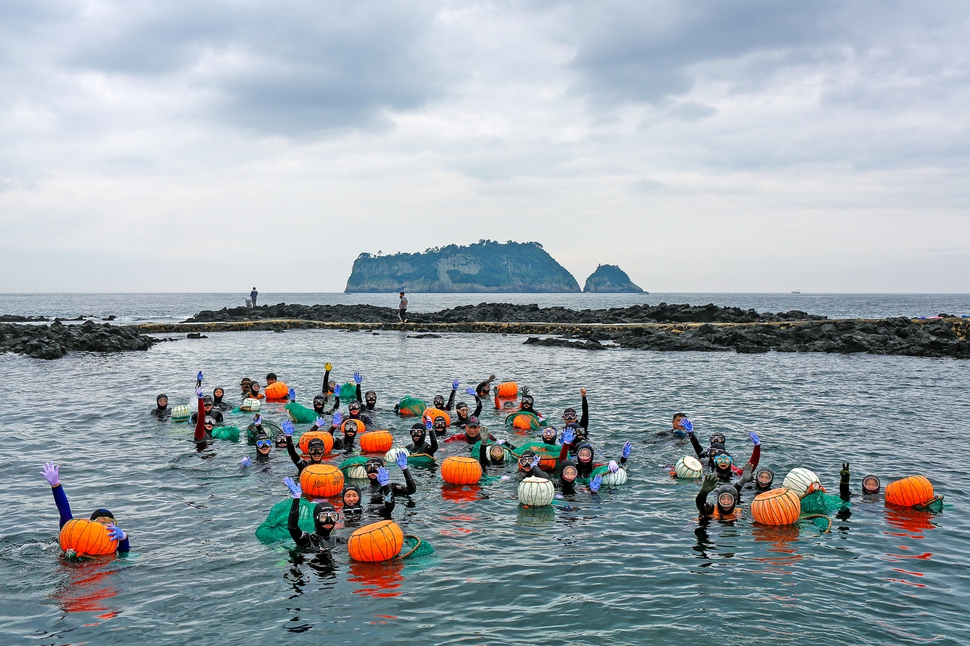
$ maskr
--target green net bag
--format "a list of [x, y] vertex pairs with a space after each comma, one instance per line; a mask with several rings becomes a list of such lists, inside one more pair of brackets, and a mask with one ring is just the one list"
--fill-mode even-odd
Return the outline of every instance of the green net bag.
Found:
[[[265, 433], [271, 437], [275, 436], [282, 432], [282, 428], [273, 422], [269, 422], [264, 420], [262, 426]], [[246, 430], [247, 444], [251, 445], [255, 445], [258, 435], [255, 424], [251, 423]]]
[[415, 559], [432, 555], [435, 553], [433, 546], [428, 542], [416, 536], [410, 535], [404, 535], [404, 544], [400, 553], [396, 558], [399, 559]]
[[[288, 518], [292, 502], [292, 498], [286, 498], [273, 506], [264, 522], [260, 524], [255, 533], [258, 540], [265, 543], [273, 543], [291, 539], [288, 529]], [[316, 504], [301, 498], [298, 525], [304, 532], [311, 533], [315, 530], [313, 515], [313, 509]]]
[[[367, 479], [366, 473], [362, 473], [363, 466], [369, 458], [366, 456], [356, 456], [343, 460], [338, 467], [344, 475], [344, 477], [351, 480], [360, 481]], [[360, 467], [360, 469], [355, 469], [355, 467]]]
[[508, 415], [505, 420], [505, 426], [521, 430], [539, 430], [545, 423], [540, 420], [536, 414], [524, 411], [520, 411]]
[[296, 402], [291, 402], [284, 406], [288, 416], [293, 422], [301, 424], [311, 424], [315, 422], [317, 418], [316, 412], [312, 409], [306, 407]]
[[339, 394], [341, 401], [348, 402], [356, 399], [356, 384], [348, 382], [344, 384], [340, 387]]
[[835, 512], [844, 506], [848, 506], [848, 502], [843, 500], [838, 496], [828, 494], [823, 491], [817, 491], [808, 494], [801, 499], [801, 510], [803, 514], [826, 514]]
[[561, 447], [554, 445], [546, 444], [542, 442], [530, 441], [516, 448], [513, 452], [518, 458], [525, 452], [530, 450], [534, 452], [542, 459], [558, 459]]
[[[504, 462], [508, 463], [517, 461], [518, 456], [506, 447], [503, 446], [504, 454]], [[475, 460], [479, 459], [479, 453], [481, 446], [481, 441], [480, 441], [471, 446], [470, 454]], [[489, 451], [488, 447], [485, 451]]]
[[238, 442], [240, 434], [240, 429], [233, 426], [214, 427], [211, 433], [213, 438], [234, 442]]
[[926, 503], [914, 507], [914, 509], [921, 511], [929, 511], [935, 513], [940, 513], [943, 511], [944, 503], [944, 496], [940, 495], [935, 497]]
[[410, 396], [406, 396], [395, 406], [395, 411], [400, 415], [406, 417], [420, 417], [428, 407], [425, 402], [417, 398]]
[[408, 465], [423, 468], [433, 467], [437, 462], [433, 456], [426, 454], [413, 454], [408, 456]]

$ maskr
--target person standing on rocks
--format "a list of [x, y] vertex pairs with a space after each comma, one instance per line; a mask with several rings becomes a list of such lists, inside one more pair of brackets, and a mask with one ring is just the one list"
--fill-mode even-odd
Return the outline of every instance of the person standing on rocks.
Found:
[[250, 294], [250, 298], [252, 303], [252, 306], [255, 308], [257, 304], [258, 291], [257, 291], [255, 286], [254, 285]]
[[399, 318], [401, 323], [407, 322], [406, 313], [407, 315], [408, 300], [405, 296], [405, 292], [401, 291], [399, 295], [400, 296], [399, 313]]

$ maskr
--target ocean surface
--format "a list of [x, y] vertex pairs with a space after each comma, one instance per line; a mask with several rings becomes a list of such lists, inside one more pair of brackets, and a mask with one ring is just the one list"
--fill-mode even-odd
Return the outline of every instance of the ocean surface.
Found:
[[[410, 311], [425, 312], [484, 302], [502, 302], [518, 304], [536, 303], [542, 307], [561, 306], [574, 309], [592, 309], [662, 303], [713, 304], [767, 312], [798, 310], [834, 318], [879, 318], [895, 316], [932, 316], [942, 313], [959, 315], [970, 314], [970, 294], [761, 294], [699, 293], [603, 294], [467, 294], [421, 293], [408, 295]], [[179, 322], [201, 311], [243, 306], [247, 295], [218, 293], [120, 294], [0, 294], [0, 315], [7, 314], [70, 318], [85, 316], [100, 318], [115, 316], [117, 324], [152, 322]], [[399, 302], [397, 294], [289, 293], [261, 292], [257, 304], [295, 303], [302, 304], [368, 304], [397, 308]]]
[[[439, 338], [413, 338], [402, 332], [301, 331], [210, 333], [207, 339], [164, 342], [147, 351], [108, 355], [76, 353], [52, 362], [0, 354], [0, 370], [9, 391], [0, 405], [0, 435], [7, 455], [0, 477], [6, 500], [0, 522], [0, 644], [331, 644], [630, 644], [739, 643], [967, 644], [970, 640], [966, 601], [970, 593], [970, 507], [964, 454], [970, 409], [970, 363], [946, 359], [812, 354], [661, 353], [619, 349], [602, 352], [529, 346], [517, 335], [442, 334]], [[291, 551], [292, 543], [262, 544], [253, 533], [273, 505], [288, 497], [282, 479], [297, 472], [282, 451], [264, 468], [242, 468], [239, 461], [255, 452], [244, 443], [217, 442], [210, 452], [196, 453], [188, 424], [155, 423], [148, 414], [161, 391], [176, 405], [191, 401], [196, 371], [205, 371], [207, 391], [219, 385], [236, 401], [239, 379], [276, 372], [305, 404], [320, 388], [326, 360], [343, 383], [357, 370], [379, 395], [377, 421], [404, 444], [410, 423], [388, 412], [402, 396], [446, 394], [454, 377], [471, 386], [490, 374], [531, 387], [539, 411], [557, 420], [566, 406], [579, 407], [579, 387], [587, 387], [597, 462], [617, 457], [625, 440], [634, 442], [627, 486], [559, 501], [553, 508], [522, 509], [509, 481], [455, 493], [434, 470], [414, 469], [418, 490], [409, 503], [400, 498], [393, 519], [434, 546], [435, 555], [385, 566], [353, 564], [341, 548], [330, 562]], [[694, 500], [699, 483], [670, 479], [666, 467], [691, 450], [688, 444], [656, 436], [679, 410], [691, 416], [701, 440], [720, 430], [739, 463], [750, 454], [749, 429], [763, 438], [762, 464], [774, 468], [778, 484], [793, 466], [812, 468], [830, 492], [837, 492], [841, 463], [850, 462], [854, 492], [864, 474], [877, 473], [884, 483], [920, 472], [947, 500], [942, 514], [898, 511], [856, 496], [825, 533], [823, 523], [775, 529], [754, 526], [748, 516], [733, 525], [698, 521]], [[642, 296], [516, 295], [515, 301], [590, 307], [646, 302], [717, 302], [762, 310], [800, 309], [835, 316], [964, 313], [970, 304], [967, 296], [655, 295]], [[179, 320], [230, 295], [3, 295], [0, 313], [115, 316], [139, 320]], [[46, 460], [58, 461], [63, 485], [78, 518], [108, 506], [131, 538], [129, 557], [72, 563], [57, 547], [57, 511], [40, 469]], [[396, 304], [369, 296], [267, 294], [266, 302], [372, 302]], [[413, 309], [435, 309], [464, 302], [456, 295], [420, 295], [412, 297]], [[482, 421], [497, 436], [519, 440], [488, 405]], [[263, 417], [280, 422], [283, 409], [268, 403]], [[439, 456], [463, 450], [464, 445], [448, 444]], [[227, 420], [243, 427], [249, 419], [239, 414]]]

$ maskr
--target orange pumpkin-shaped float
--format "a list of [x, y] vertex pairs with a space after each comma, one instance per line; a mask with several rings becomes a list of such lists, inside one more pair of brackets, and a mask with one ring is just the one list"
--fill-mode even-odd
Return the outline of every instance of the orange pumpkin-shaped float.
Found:
[[397, 556], [401, 551], [404, 541], [403, 532], [397, 524], [389, 520], [385, 520], [362, 527], [354, 532], [348, 540], [348, 551], [351, 559], [363, 562], [380, 562], [389, 560]]
[[459, 485], [466, 485], [478, 483], [482, 475], [482, 469], [480, 463], [474, 458], [462, 456], [449, 456], [442, 462], [440, 471], [443, 479], [448, 483]]
[[920, 475], [912, 476], [890, 483], [885, 490], [885, 500], [887, 504], [903, 507], [912, 507], [930, 502], [934, 497], [933, 486], [927, 478]]
[[783, 525], [791, 525], [797, 521], [801, 512], [801, 503], [797, 495], [792, 491], [786, 488], [779, 488], [762, 493], [756, 496], [751, 504], [751, 513], [754, 521], [764, 525], [778, 526]]
[[393, 436], [388, 430], [376, 430], [365, 433], [359, 437], [361, 451], [367, 453], [386, 453], [393, 445]]
[[440, 416], [445, 418], [447, 427], [451, 425], [451, 417], [446, 411], [432, 407], [425, 410], [422, 416], [425, 423], [430, 420], [433, 424], [435, 419]]
[[118, 543], [108, 537], [108, 531], [104, 524], [85, 519], [72, 519], [62, 527], [59, 539], [61, 549], [65, 551], [73, 551], [79, 556], [96, 556], [112, 554], [117, 551]]
[[516, 382], [502, 382], [495, 389], [496, 397], [503, 398], [515, 398], [518, 394], [518, 388]]
[[300, 485], [303, 493], [311, 497], [331, 497], [340, 494], [344, 485], [344, 479], [343, 474], [338, 467], [328, 464], [312, 464], [303, 469], [300, 475]]

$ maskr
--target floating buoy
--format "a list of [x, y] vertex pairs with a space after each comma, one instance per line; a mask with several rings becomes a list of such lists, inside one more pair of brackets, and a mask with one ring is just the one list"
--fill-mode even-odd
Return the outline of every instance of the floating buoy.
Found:
[[387, 451], [384, 456], [385, 463], [395, 463], [398, 455], [403, 453], [405, 456], [410, 457], [410, 453], [405, 448], [401, 447], [394, 447]]
[[257, 412], [261, 409], [261, 404], [260, 400], [252, 398], [245, 398], [240, 407], [241, 412]]
[[796, 493], [786, 488], [780, 488], [761, 493], [756, 496], [751, 504], [751, 513], [754, 521], [762, 524], [775, 526], [784, 525], [791, 525], [797, 521], [801, 512], [801, 503]]
[[110, 539], [105, 524], [85, 519], [71, 519], [60, 530], [59, 541], [61, 549], [66, 552], [70, 551], [79, 556], [98, 556], [112, 554], [117, 551], [117, 541]]
[[810, 493], [817, 491], [823, 490], [818, 477], [813, 471], [805, 468], [794, 468], [784, 477], [783, 486], [788, 489], [792, 490], [799, 499]]
[[361, 451], [367, 453], [384, 453], [390, 449], [393, 445], [393, 436], [388, 430], [375, 430], [360, 435], [359, 439]]
[[518, 394], [518, 388], [516, 382], [511, 381], [500, 383], [495, 389], [496, 397], [505, 398], [515, 398]]
[[538, 430], [541, 426], [539, 419], [534, 413], [524, 412], [520, 412], [511, 414], [505, 423], [516, 430]]
[[607, 470], [606, 472], [601, 475], [601, 481], [602, 485], [612, 486], [616, 486], [624, 484], [628, 481], [628, 475], [626, 469], [620, 467], [617, 471], [612, 473]]
[[325, 454], [329, 454], [333, 447], [334, 441], [332, 436], [329, 432], [317, 430], [319, 431], [310, 431], [303, 433], [300, 437], [298, 444], [300, 451], [304, 454], [308, 454], [308, 445], [311, 440], [315, 439], [319, 439], [323, 441], [325, 448]]
[[893, 482], [886, 486], [885, 493], [885, 503], [902, 507], [912, 507], [930, 502], [934, 497], [934, 491], [931, 483], [925, 476], [915, 475]]
[[311, 497], [331, 497], [340, 494], [344, 485], [344, 477], [340, 469], [333, 465], [327, 464], [311, 464], [303, 469], [300, 475], [300, 486], [304, 493]]
[[517, 491], [517, 496], [520, 504], [532, 507], [540, 507], [550, 505], [555, 496], [555, 487], [549, 479], [534, 477], [529, 476], [523, 479], [519, 485]]
[[264, 395], [268, 401], [274, 401], [278, 402], [288, 400], [289, 392], [289, 388], [285, 383], [278, 381], [265, 387]]
[[389, 560], [396, 557], [400, 553], [404, 543], [404, 534], [397, 524], [389, 520], [385, 520], [362, 527], [354, 532], [348, 540], [348, 551], [351, 559], [362, 562], [380, 562]]
[[352, 480], [365, 481], [370, 479], [363, 464], [356, 464], [347, 468], [346, 475], [347, 479]]
[[170, 417], [171, 421], [184, 421], [189, 419], [191, 415], [190, 407], [186, 405], [184, 406], [179, 406], [173, 407]]
[[482, 469], [480, 463], [475, 458], [460, 456], [449, 456], [442, 462], [440, 471], [443, 478], [447, 483], [459, 485], [466, 485], [478, 483], [482, 475]]
[[675, 473], [678, 478], [685, 479], [696, 479], [701, 477], [703, 472], [703, 467], [699, 460], [693, 456], [685, 455], [676, 462], [675, 467]]

